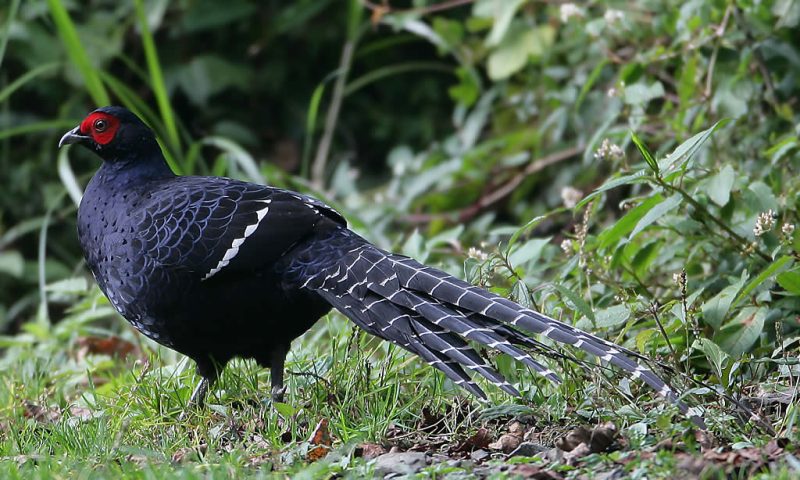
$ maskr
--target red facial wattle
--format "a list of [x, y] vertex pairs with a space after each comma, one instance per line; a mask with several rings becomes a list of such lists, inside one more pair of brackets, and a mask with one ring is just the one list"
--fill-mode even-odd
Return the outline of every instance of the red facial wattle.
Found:
[[[111, 115], [101, 112], [95, 112], [85, 118], [80, 127], [80, 132], [85, 135], [89, 135], [98, 145], [105, 145], [111, 142], [114, 138], [119, 127], [119, 122], [117, 118]], [[105, 128], [101, 130], [96, 127], [98, 119], [105, 121]]]

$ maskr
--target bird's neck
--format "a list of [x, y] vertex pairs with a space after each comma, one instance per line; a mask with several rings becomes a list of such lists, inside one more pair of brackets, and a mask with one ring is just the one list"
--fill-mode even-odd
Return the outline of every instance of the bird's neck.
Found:
[[95, 176], [95, 181], [100, 183], [117, 185], [134, 184], [162, 178], [174, 177], [175, 175], [169, 167], [162, 154], [150, 154], [126, 155], [122, 158], [110, 159], [105, 160]]

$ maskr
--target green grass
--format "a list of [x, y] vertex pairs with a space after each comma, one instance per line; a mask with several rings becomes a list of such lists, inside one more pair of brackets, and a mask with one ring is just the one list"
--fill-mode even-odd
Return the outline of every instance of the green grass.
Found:
[[[682, 445], [690, 455], [700, 456], [691, 424], [661, 399], [653, 399], [645, 387], [620, 382], [618, 376], [567, 370], [565, 386], [555, 387], [497, 357], [497, 365], [519, 384], [526, 398], [514, 399], [485, 384], [490, 400], [484, 403], [471, 398], [428, 366], [394, 346], [357, 331], [338, 313], [326, 317], [294, 344], [288, 363], [286, 404], [271, 405], [268, 399], [268, 373], [250, 361], [234, 361], [224, 372], [203, 409], [194, 410], [184, 422], [178, 420], [198, 379], [189, 360], [145, 339], [113, 314], [96, 289], [89, 289], [65, 321], [52, 327], [40, 322], [26, 326], [27, 333], [2, 340], [7, 350], [0, 367], [4, 373], [0, 384], [0, 475], [4, 478], [104, 478], [122, 476], [133, 478], [255, 478], [277, 476], [324, 478], [343, 472], [356, 477], [372, 476], [372, 463], [356, 456], [356, 447], [367, 442], [408, 449], [415, 446], [442, 455], [484, 426], [497, 438], [514, 417], [529, 422], [544, 444], [562, 437], [575, 426], [610, 420], [621, 430], [620, 451], [590, 455], [574, 468], [539, 457], [523, 461], [570, 475], [621, 468], [633, 477], [646, 472], [649, 478], [671, 478], [685, 454], [664, 450], [645, 454], [665, 438]], [[707, 419], [724, 441], [749, 441], [756, 445], [766, 444], [769, 437], [737, 424], [725, 411], [711, 407]], [[311, 463], [306, 457], [309, 436], [320, 420], [327, 418], [334, 447], [326, 459]], [[440, 462], [419, 473], [425, 477], [472, 475], [476, 465], [451, 466]], [[122, 338], [108, 350], [87, 347], [87, 337], [105, 336], [118, 331]], [[492, 462], [479, 466], [506, 476], [521, 459], [506, 461], [498, 454]], [[442, 423], [434, 433], [420, 429], [426, 411]], [[121, 358], [111, 351], [135, 345], [135, 351]], [[731, 470], [710, 464], [706, 474]], [[767, 469], [775, 474], [788, 468], [782, 463]]]

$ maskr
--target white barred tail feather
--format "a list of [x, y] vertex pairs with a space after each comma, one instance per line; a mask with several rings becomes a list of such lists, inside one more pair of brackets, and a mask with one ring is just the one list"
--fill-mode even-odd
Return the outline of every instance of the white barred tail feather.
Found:
[[[526, 335], [522, 331], [543, 335], [558, 343], [573, 346], [620, 368], [632, 379], [640, 379], [687, 414], [688, 409], [669, 385], [650, 369], [637, 361], [641, 355], [532, 310], [407, 257], [389, 253], [375, 247], [351, 232], [343, 230], [352, 240], [354, 245], [336, 264], [306, 279], [303, 286], [315, 291], [359, 326], [374, 335], [389, 340], [418, 355], [461, 387], [485, 399], [485, 394], [465, 370], [475, 371], [509, 394], [518, 395], [518, 390], [480, 356], [466, 339], [509, 355], [554, 383], [561, 382], [556, 374], [519, 347], [542, 347], [541, 343]], [[702, 417], [691, 416], [692, 422], [704, 428]]]

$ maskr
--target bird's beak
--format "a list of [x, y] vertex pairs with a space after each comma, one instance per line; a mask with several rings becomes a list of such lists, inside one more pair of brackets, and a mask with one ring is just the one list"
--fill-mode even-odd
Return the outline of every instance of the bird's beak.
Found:
[[70, 144], [79, 143], [92, 139], [89, 136], [81, 135], [80, 126], [78, 126], [73, 129], [65, 133], [61, 138], [58, 144], [59, 149], [60, 148], [65, 145]]

